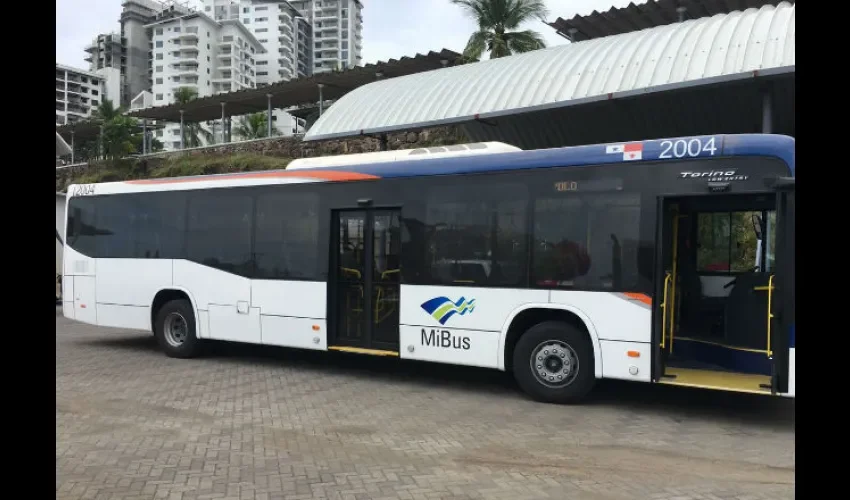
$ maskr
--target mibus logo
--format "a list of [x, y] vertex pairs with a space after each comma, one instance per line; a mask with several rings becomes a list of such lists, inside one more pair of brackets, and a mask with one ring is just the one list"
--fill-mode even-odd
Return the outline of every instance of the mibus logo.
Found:
[[446, 297], [440, 296], [429, 300], [420, 305], [423, 309], [443, 326], [449, 318], [456, 314], [463, 315], [474, 312], [475, 306], [475, 299], [468, 300], [463, 296], [454, 303]]

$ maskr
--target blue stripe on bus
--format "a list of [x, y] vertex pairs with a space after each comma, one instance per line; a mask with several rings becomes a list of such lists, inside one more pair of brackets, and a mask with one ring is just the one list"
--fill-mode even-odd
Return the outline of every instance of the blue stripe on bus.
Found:
[[622, 163], [631, 163], [624, 158], [622, 150], [609, 151], [609, 145], [639, 145], [641, 149], [641, 161], [649, 161], [738, 156], [770, 156], [780, 158], [788, 165], [790, 173], [794, 176], [794, 157], [795, 139], [787, 136], [756, 134], [738, 134], [734, 135], [711, 135], [616, 143], [500, 153], [485, 155], [398, 161], [385, 163], [355, 165], [343, 167], [317, 167], [316, 170], [332, 169], [372, 175], [384, 178], [477, 173], [557, 166], [577, 166]]
[[796, 337], [795, 334], [795, 326], [793, 323], [790, 327], [789, 338], [789, 348], [795, 348]]

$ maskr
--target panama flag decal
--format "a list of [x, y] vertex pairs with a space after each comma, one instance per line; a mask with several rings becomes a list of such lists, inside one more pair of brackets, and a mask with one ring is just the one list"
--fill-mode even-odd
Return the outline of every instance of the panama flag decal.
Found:
[[643, 144], [639, 142], [627, 143], [608, 145], [606, 148], [606, 154], [622, 154], [624, 161], [638, 160], [642, 159]]

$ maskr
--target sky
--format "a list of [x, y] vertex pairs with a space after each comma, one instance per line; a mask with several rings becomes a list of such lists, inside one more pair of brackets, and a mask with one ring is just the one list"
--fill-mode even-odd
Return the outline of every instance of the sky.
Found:
[[[469, 37], [475, 28], [475, 23], [463, 13], [460, 7], [451, 4], [449, 0], [362, 0], [364, 21], [363, 32], [363, 64], [446, 49], [462, 52]], [[87, 69], [84, 48], [100, 33], [116, 32], [120, 30], [119, 19], [122, 0], [56, 0], [56, 62], [78, 68]], [[588, 14], [594, 10], [602, 11], [627, 5], [630, 0], [546, 0], [550, 22], [559, 18], [570, 18], [577, 14], [582, 15]], [[556, 34], [554, 29], [537, 20], [521, 28], [537, 31], [550, 46], [564, 44], [565, 40]]]

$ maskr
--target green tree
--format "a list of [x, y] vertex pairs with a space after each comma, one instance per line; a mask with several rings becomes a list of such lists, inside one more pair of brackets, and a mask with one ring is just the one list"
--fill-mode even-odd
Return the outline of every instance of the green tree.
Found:
[[[210, 145], [213, 141], [213, 134], [207, 130], [199, 123], [192, 123], [184, 122], [183, 133], [183, 137], [184, 147], [196, 147], [203, 146], [205, 142]], [[174, 99], [177, 104], [184, 105], [198, 98], [198, 94], [197, 90], [190, 87], [179, 87], [174, 94]]]
[[141, 135], [137, 132], [138, 124], [135, 119], [124, 115], [117, 115], [103, 123], [103, 152], [106, 157], [113, 159], [122, 158], [130, 154], [137, 152], [137, 141], [140, 145], [141, 139]]
[[463, 54], [465, 61], [476, 60], [487, 50], [491, 59], [536, 50], [546, 46], [540, 34], [532, 30], [516, 31], [522, 24], [536, 18], [544, 22], [548, 14], [544, 1], [540, 0], [451, 0], [452, 3], [461, 7], [477, 22], [478, 30], [471, 35]]
[[[268, 133], [267, 124], [267, 112], [258, 112], [240, 117], [237, 123], [235, 134], [243, 140], [257, 139], [267, 137]], [[273, 124], [271, 132], [272, 136], [280, 134]]]

